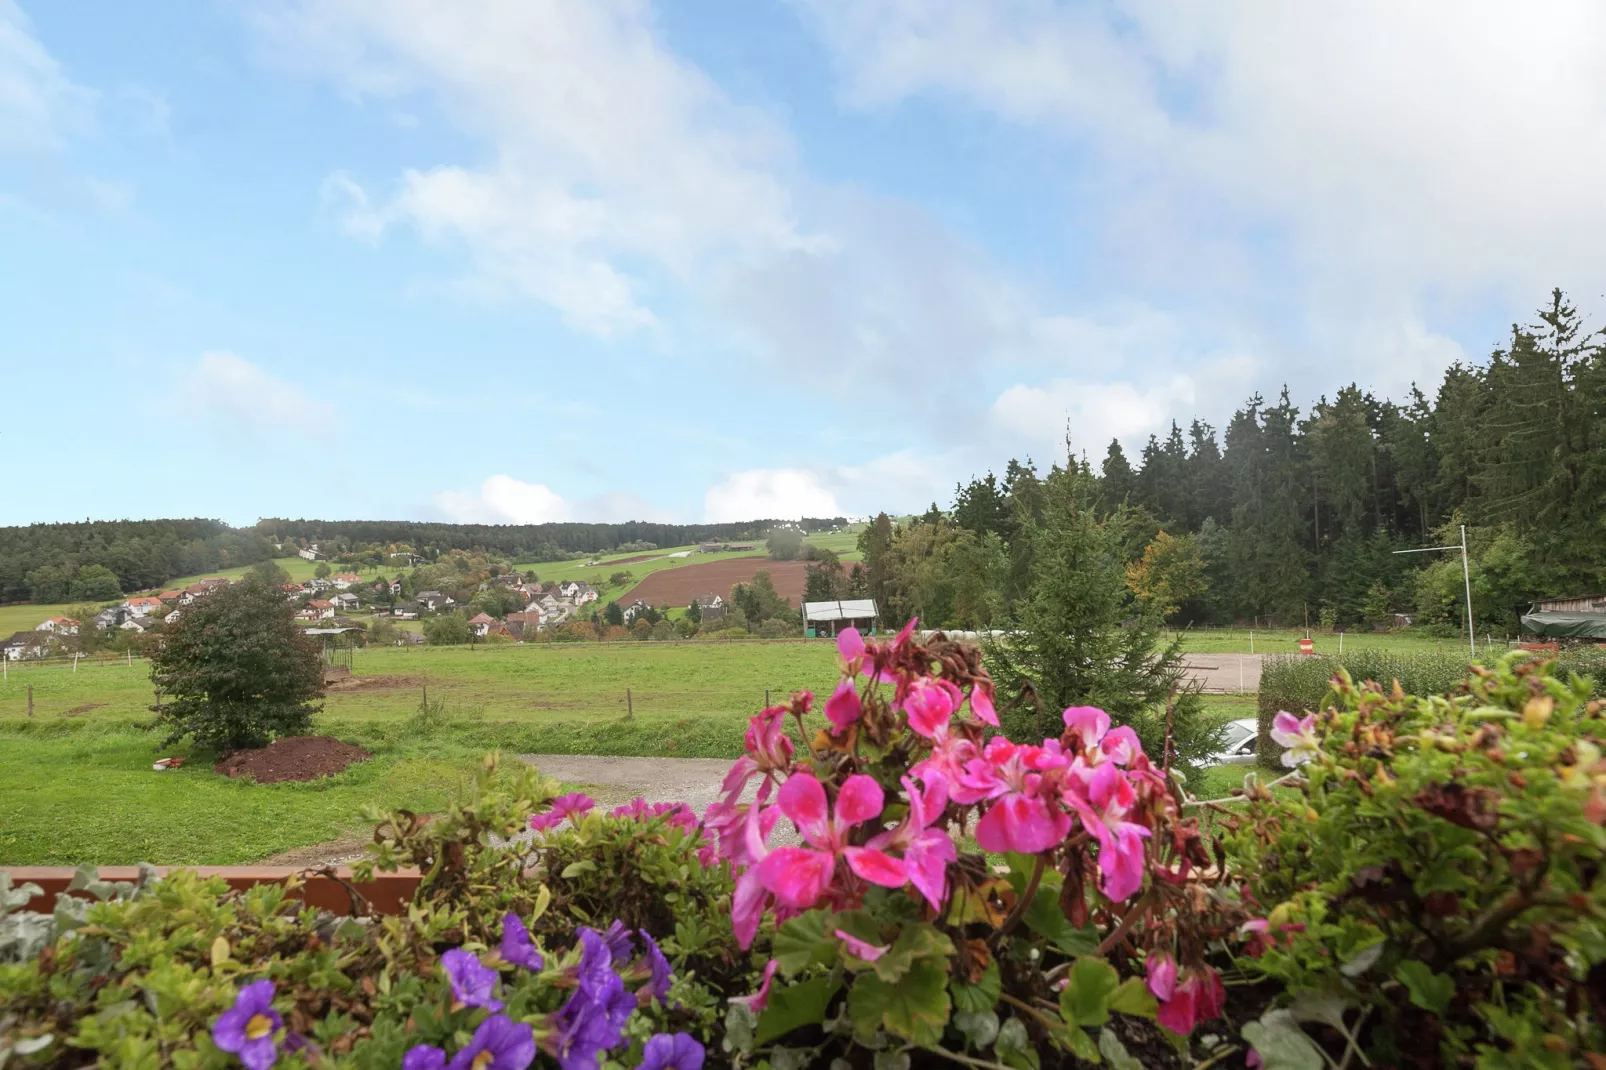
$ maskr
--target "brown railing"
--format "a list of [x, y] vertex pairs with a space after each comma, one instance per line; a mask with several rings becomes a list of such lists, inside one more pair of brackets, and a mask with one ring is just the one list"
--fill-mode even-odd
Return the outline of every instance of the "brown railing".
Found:
[[[341, 914], [359, 913], [362, 905], [353, 898], [359, 895], [370, 911], [383, 914], [403, 914], [414, 895], [420, 879], [417, 869], [405, 869], [395, 873], [376, 873], [371, 881], [354, 882], [347, 866], [321, 870], [291, 867], [247, 866], [156, 867], [160, 876], [184, 868], [204, 877], [221, 876], [233, 889], [242, 890], [258, 884], [282, 882], [301, 874], [302, 884], [292, 894], [312, 906]], [[14, 887], [27, 883], [37, 884], [42, 893], [31, 900], [25, 909], [47, 913], [53, 910], [56, 897], [64, 894], [87, 895], [67, 892], [77, 870], [66, 867], [3, 866], [0, 871], [8, 873]], [[99, 869], [100, 880], [130, 882], [138, 878], [136, 866], [106, 866]]]

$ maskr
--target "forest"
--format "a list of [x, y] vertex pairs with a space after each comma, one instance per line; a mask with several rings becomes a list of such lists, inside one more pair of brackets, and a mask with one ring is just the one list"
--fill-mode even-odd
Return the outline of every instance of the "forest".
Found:
[[[1113, 441], [1100, 459], [1068, 451], [1078, 493], [1096, 496], [1099, 515], [1118, 535], [1130, 590], [1176, 624], [1265, 623], [1331, 628], [1413, 623], [1446, 632], [1464, 627], [1460, 553], [1394, 553], [1460, 542], [1459, 525], [1467, 525], [1477, 629], [1513, 635], [1520, 614], [1535, 598], [1606, 590], [1606, 347], [1557, 289], [1532, 326], [1516, 326], [1483, 365], [1452, 365], [1431, 396], [1416, 388], [1399, 400], [1380, 398], [1352, 383], [1301, 412], [1284, 390], [1274, 401], [1254, 395], [1233, 415], [1222, 435], [1198, 418], [1150, 440], [1135, 459]], [[894, 619], [917, 612], [931, 624], [985, 628], [1013, 619], [1033, 584], [1033, 533], [1043, 525], [1046, 479], [1030, 461], [1009, 461], [1001, 478], [990, 473], [957, 488], [954, 504], [895, 528], [883, 517], [863, 537], [868, 586]]]

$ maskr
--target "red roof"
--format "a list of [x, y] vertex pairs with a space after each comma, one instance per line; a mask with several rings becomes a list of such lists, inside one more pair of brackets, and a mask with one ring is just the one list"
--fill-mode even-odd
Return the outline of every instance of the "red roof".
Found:
[[332, 608], [333, 604], [329, 601], [318, 599], [312, 599], [307, 604], [307, 608], [316, 608], [320, 609], [327, 608]]
[[495, 619], [483, 612], [468, 621], [469, 624], [491, 623], [495, 623]]

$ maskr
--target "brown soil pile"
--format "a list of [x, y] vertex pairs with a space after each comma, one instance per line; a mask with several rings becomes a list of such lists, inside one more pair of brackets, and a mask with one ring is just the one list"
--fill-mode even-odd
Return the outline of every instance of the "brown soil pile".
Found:
[[369, 759], [371, 755], [361, 748], [326, 736], [281, 738], [264, 747], [233, 752], [213, 766], [217, 773], [233, 778], [250, 777], [259, 783], [274, 783], [286, 781], [308, 781], [340, 772], [348, 766]]
[[423, 676], [384, 675], [374, 676], [353, 676], [329, 683], [326, 689], [330, 691], [343, 692], [381, 690], [397, 690], [416, 689], [427, 684], [430, 680]]

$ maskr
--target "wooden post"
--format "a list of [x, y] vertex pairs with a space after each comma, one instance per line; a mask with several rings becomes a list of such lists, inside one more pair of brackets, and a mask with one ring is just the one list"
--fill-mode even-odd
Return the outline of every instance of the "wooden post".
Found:
[[631, 689], [627, 688], [627, 719], [633, 719], [633, 699]]
[[30, 682], [27, 686], [27, 714], [31, 719], [34, 715], [33, 685]]
[[770, 691], [767, 687], [765, 690], [764, 708], [768, 708], [770, 705]]

